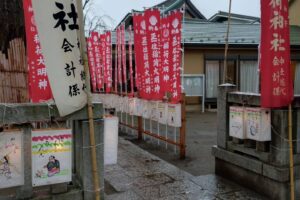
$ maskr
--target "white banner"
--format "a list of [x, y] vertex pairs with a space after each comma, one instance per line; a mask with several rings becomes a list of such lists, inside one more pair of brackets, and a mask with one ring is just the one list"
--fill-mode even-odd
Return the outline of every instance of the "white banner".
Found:
[[5, 188], [23, 185], [24, 183], [24, 164], [23, 156], [23, 141], [22, 132], [4, 132], [0, 133], [0, 188]]
[[32, 182], [33, 186], [38, 186], [54, 184], [69, 182], [72, 180], [72, 130], [68, 129], [62, 130], [44, 130], [32, 131]]
[[73, 113], [75, 111], [79, 110], [85, 106], [87, 102], [87, 96], [85, 90], [85, 77], [84, 68], [80, 61], [80, 52], [79, 50], [80, 46], [77, 34], [79, 28], [78, 19], [78, 15], [76, 9], [76, 4], [74, 0], [58, 0], [54, 1], [50, 0], [32, 0], [33, 9], [43, 54], [45, 60], [40, 60], [41, 63], [45, 63], [48, 76], [54, 99], [59, 111], [60, 115], [63, 116]]

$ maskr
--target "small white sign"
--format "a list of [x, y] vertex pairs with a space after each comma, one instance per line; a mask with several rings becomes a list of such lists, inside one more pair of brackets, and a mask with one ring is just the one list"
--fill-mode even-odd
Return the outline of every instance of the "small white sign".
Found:
[[131, 115], [135, 115], [137, 112], [137, 98], [130, 98], [128, 99], [129, 103], [129, 114]]
[[19, 186], [24, 184], [24, 168], [23, 141], [23, 133], [18, 131], [14, 132], [4, 132], [0, 133], [0, 188], [5, 188]]
[[54, 184], [69, 182], [72, 180], [72, 129], [62, 129], [60, 130], [42, 130], [32, 131], [32, 182], [33, 186], [38, 186]]
[[157, 118], [159, 123], [163, 124], [167, 124], [168, 118], [168, 105], [167, 103], [159, 102], [157, 108]]
[[182, 118], [181, 120], [181, 104], [168, 104], [168, 125], [170, 126], [177, 127], [181, 127], [182, 123], [181, 122]]
[[258, 141], [271, 141], [271, 113], [270, 109], [258, 108], [252, 108], [248, 107], [250, 108], [245, 108], [245, 117], [246, 135], [247, 139], [250, 139]]
[[244, 124], [244, 108], [242, 107], [236, 107], [232, 106], [230, 107], [229, 118], [229, 135], [232, 137], [242, 139], [246, 139], [245, 129]]
[[154, 121], [158, 121], [158, 120], [157, 116], [158, 117], [157, 113], [158, 103], [160, 102], [156, 101], [150, 101], [149, 103], [150, 115], [150, 119]]
[[142, 117], [146, 119], [150, 119], [151, 118], [150, 105], [149, 101], [145, 100], [142, 100], [142, 104], [143, 112]]
[[136, 99], [136, 107], [135, 111], [137, 111], [133, 114], [136, 116], [142, 116], [143, 114], [143, 101], [141, 99], [137, 98]]

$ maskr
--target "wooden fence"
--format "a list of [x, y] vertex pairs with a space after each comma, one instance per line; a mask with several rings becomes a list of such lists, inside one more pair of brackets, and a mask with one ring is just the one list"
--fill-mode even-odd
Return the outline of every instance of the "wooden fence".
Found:
[[10, 41], [8, 50], [7, 51], [7, 55], [1, 52], [0, 53], [0, 103], [22, 103], [29, 102], [28, 87], [28, 71], [26, 59], [26, 53], [24, 41], [20, 38], [17, 38]]

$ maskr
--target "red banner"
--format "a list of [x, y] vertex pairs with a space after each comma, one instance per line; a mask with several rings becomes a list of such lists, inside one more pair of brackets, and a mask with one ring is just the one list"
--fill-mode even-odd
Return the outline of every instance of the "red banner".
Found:
[[147, 37], [146, 32], [147, 34], [146, 27], [147, 27], [146, 22], [147, 20], [144, 14], [142, 14], [139, 27], [140, 35], [140, 49], [136, 49], [136, 51], [141, 51], [140, 54], [141, 55], [140, 60], [141, 64], [139, 69], [140, 81], [141, 85], [140, 86], [140, 96], [144, 99], [151, 99], [151, 79], [150, 72], [149, 53], [149, 48], [147, 40], [148, 40]]
[[171, 81], [170, 79], [171, 89], [171, 103], [178, 103], [181, 99], [181, 64], [182, 58], [181, 43], [182, 21], [182, 13], [179, 11], [174, 11], [170, 16], [170, 48], [170, 53], [171, 57], [170, 62], [170, 75]]
[[107, 74], [106, 79], [107, 77], [106, 84], [106, 93], [110, 93], [111, 92], [112, 84], [112, 51], [111, 36], [111, 32], [106, 32], [105, 36], [106, 38], [106, 62], [105, 66]]
[[119, 26], [117, 29], [117, 41], [118, 57], [118, 82], [121, 86], [122, 84], [122, 57], [121, 52], [122, 54], [121, 47], [121, 31]]
[[115, 47], [114, 51], [115, 55], [114, 72], [114, 88], [116, 94], [118, 91], [118, 57], [117, 53], [118, 55], [117, 40], [117, 30], [116, 33], [116, 38]]
[[107, 83], [107, 77], [108, 79], [107, 75], [106, 60], [106, 35], [104, 34], [100, 34], [100, 43], [101, 49], [100, 47], [101, 51], [100, 53], [101, 55], [101, 68], [103, 73], [101, 74], [103, 74], [102, 78], [103, 82], [103, 87], [105, 83], [106, 85]]
[[146, 26], [147, 32], [147, 40], [149, 55], [148, 53], [149, 63], [149, 69], [150, 75], [146, 79], [146, 84], [148, 84], [145, 92], [149, 92], [149, 88], [149, 84], [151, 89], [150, 95], [151, 93], [151, 99], [156, 100], [160, 100], [163, 98], [163, 94], [161, 90], [160, 76], [161, 72], [161, 54], [160, 41], [161, 37], [160, 26], [160, 11], [157, 9], [150, 9], [145, 11]]
[[[121, 25], [121, 42], [122, 58], [122, 63], [123, 69], [122, 67], [123, 73], [123, 83], [125, 83], [125, 87], [126, 87], [127, 81], [127, 75], [126, 58], [126, 46], [125, 29], [125, 25], [123, 25], [125, 24]], [[126, 89], [125, 90], [126, 92]]]
[[129, 63], [130, 79], [130, 96], [133, 97], [134, 95], [134, 89], [133, 72], [133, 62], [132, 53], [133, 39], [133, 35], [132, 26], [130, 26], [129, 29]]
[[142, 15], [140, 14], [135, 14], [134, 12], [133, 16], [134, 34], [134, 45], [135, 63], [135, 80], [136, 86], [139, 92], [141, 85], [141, 77], [140, 72], [139, 72], [142, 67], [142, 62], [141, 55], [142, 57], [141, 44], [141, 27]]
[[27, 60], [29, 73], [28, 79], [29, 85], [29, 94], [31, 102], [36, 103], [46, 101], [52, 99], [52, 94], [46, 71], [46, 67], [45, 66], [38, 34], [37, 29], [35, 23], [31, 0], [23, 0], [24, 15], [25, 19], [26, 33]]
[[289, 9], [288, 0], [261, 0], [261, 59], [260, 63], [261, 73], [261, 106], [271, 108], [286, 106], [290, 104], [293, 99], [293, 84], [291, 75], [290, 58], [290, 48], [288, 10]]
[[95, 59], [92, 41], [92, 37], [89, 37], [87, 40], [87, 44], [88, 50], [87, 48], [88, 54], [88, 58], [89, 68], [91, 80], [92, 88], [92, 92], [96, 92], [97, 87], [96, 74], [96, 68]]
[[167, 92], [171, 92], [170, 77], [170, 64], [171, 55], [170, 37], [170, 24], [171, 24], [170, 20], [171, 20], [169, 16], [168, 16], [161, 19], [161, 57], [162, 61], [161, 82], [161, 89], [163, 93]]
[[92, 32], [91, 35], [92, 47], [94, 55], [95, 61], [96, 76], [97, 86], [98, 90], [101, 90], [103, 86], [103, 75], [101, 65], [101, 50], [99, 34], [96, 32]]

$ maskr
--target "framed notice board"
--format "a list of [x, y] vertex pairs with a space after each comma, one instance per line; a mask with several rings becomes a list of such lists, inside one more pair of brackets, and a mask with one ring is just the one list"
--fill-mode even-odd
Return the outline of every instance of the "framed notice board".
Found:
[[182, 74], [183, 84], [183, 90], [187, 97], [202, 97], [202, 112], [204, 112], [205, 106], [205, 75], [203, 74], [184, 74], [183, 76]]

